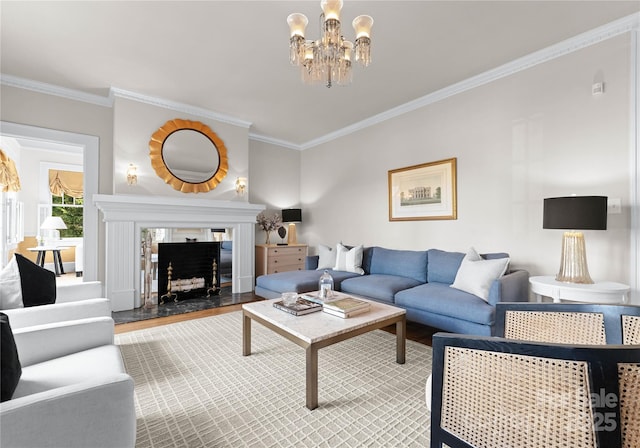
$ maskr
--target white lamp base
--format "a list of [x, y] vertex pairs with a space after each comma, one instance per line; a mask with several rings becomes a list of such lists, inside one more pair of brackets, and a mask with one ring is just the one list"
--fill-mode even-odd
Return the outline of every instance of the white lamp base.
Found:
[[583, 232], [570, 231], [563, 234], [560, 269], [555, 280], [562, 282], [586, 284], [592, 284], [594, 283], [589, 274], [586, 257], [586, 248]]

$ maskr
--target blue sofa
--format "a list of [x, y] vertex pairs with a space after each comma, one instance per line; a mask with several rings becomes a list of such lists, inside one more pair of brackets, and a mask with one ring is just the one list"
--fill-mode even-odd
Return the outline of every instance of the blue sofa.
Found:
[[[487, 301], [473, 294], [451, 287], [465, 254], [432, 249], [425, 251], [396, 250], [379, 247], [364, 248], [362, 265], [365, 275], [349, 272], [329, 270], [334, 280], [334, 289], [353, 295], [402, 307], [407, 311], [407, 319], [436, 328], [457, 333], [481, 335], [492, 335], [495, 319], [495, 305], [499, 302], [517, 302], [528, 301], [528, 272], [523, 270], [510, 270], [492, 283]], [[300, 293], [318, 290], [318, 279], [324, 270], [316, 270], [319, 256], [309, 256], [306, 262], [306, 270], [285, 272], [260, 276], [256, 281], [255, 295], [269, 299], [279, 298], [282, 292], [293, 291]], [[483, 259], [492, 259], [509, 257], [506, 253], [482, 254]]]

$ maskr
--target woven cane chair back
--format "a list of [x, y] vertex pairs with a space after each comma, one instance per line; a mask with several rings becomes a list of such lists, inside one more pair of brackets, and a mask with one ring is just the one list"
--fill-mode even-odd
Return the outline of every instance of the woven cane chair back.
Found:
[[600, 313], [557, 312], [547, 311], [543, 312], [529, 311], [506, 311], [506, 318], [504, 338], [542, 342], [574, 344], [601, 345], [606, 344], [606, 340], [604, 324], [604, 316]]
[[623, 331], [623, 344], [628, 345], [640, 345], [640, 316], [622, 315]]
[[618, 373], [620, 385], [620, 408], [621, 410], [620, 421], [622, 432], [622, 448], [635, 448], [640, 447], [640, 364], [624, 363], [618, 364]]
[[629, 305], [601, 305], [570, 303], [498, 303], [496, 307], [496, 317], [495, 336], [528, 341], [583, 345], [624, 344], [631, 345], [640, 343], [640, 307]]
[[434, 335], [433, 404], [431, 422], [431, 446], [456, 448], [549, 447], [640, 447], [640, 351], [632, 347], [614, 346], [572, 346], [561, 344], [544, 344], [503, 339], [443, 334]]

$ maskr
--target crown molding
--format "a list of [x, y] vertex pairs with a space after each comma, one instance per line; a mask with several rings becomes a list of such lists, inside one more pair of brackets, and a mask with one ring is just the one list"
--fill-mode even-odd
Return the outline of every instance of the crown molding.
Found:
[[503, 78], [546, 62], [639, 28], [640, 24], [640, 13], [635, 13], [610, 23], [594, 29], [512, 61], [503, 65], [416, 99], [333, 132], [299, 145], [302, 151], [350, 134], [407, 113], [438, 102], [453, 96]]
[[284, 140], [274, 138], [260, 134], [250, 133], [248, 138], [251, 140], [258, 141], [278, 146], [284, 147], [289, 149], [300, 150], [305, 149], [301, 145], [297, 144]]
[[104, 107], [112, 107], [113, 103], [112, 99], [108, 97], [92, 94], [76, 90], [36, 81], [7, 74], [0, 74], [0, 83], [7, 86], [19, 88], [45, 94], [57, 96], [73, 100], [92, 104]]
[[127, 90], [114, 87], [110, 88], [108, 96], [101, 96], [37, 81], [6, 74], [0, 74], [0, 83], [4, 85], [61, 97], [68, 99], [111, 108], [116, 97], [128, 99], [189, 114], [222, 122], [248, 129], [252, 125], [250, 122], [187, 104], [154, 97]]
[[[249, 139], [297, 150], [306, 150], [367, 128], [407, 113], [433, 104], [453, 96], [525, 70], [554, 59], [631, 31], [636, 30], [640, 27], [640, 13], [635, 13], [530, 54], [485, 72], [406, 103], [315, 139], [299, 144], [258, 134], [250, 133]], [[230, 124], [249, 129], [252, 123], [202, 108], [118, 88], [111, 87], [108, 97], [101, 96], [9, 75], [0, 74], [0, 84], [53, 95], [106, 107], [113, 107], [114, 98], [118, 97], [136, 101]]]
[[110, 97], [115, 97], [127, 99], [155, 106], [173, 110], [180, 112], [214, 120], [249, 129], [252, 123], [250, 122], [195, 106], [142, 94], [115, 87], [111, 87], [110, 92]]

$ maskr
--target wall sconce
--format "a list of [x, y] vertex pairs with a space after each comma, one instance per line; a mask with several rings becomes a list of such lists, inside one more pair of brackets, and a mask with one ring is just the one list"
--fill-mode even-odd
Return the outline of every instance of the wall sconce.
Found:
[[130, 163], [128, 167], [126, 172], [128, 185], [133, 185], [137, 184], [137, 167], [131, 163]]
[[236, 192], [238, 195], [243, 196], [246, 190], [247, 186], [247, 179], [243, 177], [238, 177], [236, 180], [235, 184], [235, 188]]

